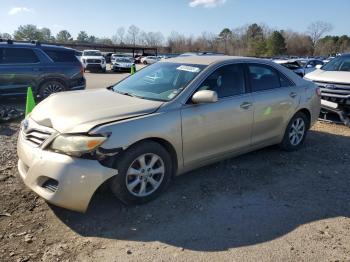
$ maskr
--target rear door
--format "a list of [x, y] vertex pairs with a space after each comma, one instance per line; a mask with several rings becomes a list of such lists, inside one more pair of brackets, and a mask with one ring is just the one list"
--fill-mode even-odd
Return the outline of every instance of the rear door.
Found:
[[40, 73], [41, 68], [39, 67], [40, 61], [33, 49], [22, 47], [2, 47], [0, 50], [1, 59], [0, 57], [0, 95], [12, 95], [25, 94], [28, 86], [32, 86], [36, 84], [37, 77]]
[[181, 109], [182, 120], [183, 152], [185, 166], [200, 164], [200, 162], [215, 158], [230, 152], [238, 151], [249, 146], [251, 142], [251, 134], [253, 119], [253, 107], [251, 94], [247, 93], [246, 86], [244, 66], [241, 64], [233, 64], [221, 67], [213, 72], [200, 86], [198, 90], [212, 90], [217, 92], [219, 100], [215, 103], [199, 104], [194, 104], [190, 101]]
[[281, 73], [269, 65], [254, 63], [250, 63], [248, 66], [248, 71], [254, 104], [254, 120], [252, 138], [252, 144], [256, 145], [266, 143], [277, 142], [283, 134], [289, 120], [294, 113], [299, 103], [301, 95], [301, 91], [296, 87], [294, 83]]

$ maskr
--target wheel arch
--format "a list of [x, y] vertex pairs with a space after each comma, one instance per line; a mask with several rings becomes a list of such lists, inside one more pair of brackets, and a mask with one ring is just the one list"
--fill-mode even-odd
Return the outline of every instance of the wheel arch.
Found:
[[172, 162], [173, 166], [173, 170], [172, 175], [175, 176], [177, 172], [178, 166], [178, 156], [176, 151], [174, 147], [170, 142], [165, 139], [157, 137], [150, 137], [138, 141], [134, 143], [127, 147], [129, 148], [143, 142], [148, 141], [152, 141], [157, 143], [164, 147], [170, 155]]
[[50, 81], [57, 81], [61, 83], [67, 88], [68, 88], [68, 81], [66, 79], [54, 76], [49, 76], [51, 77], [46, 77], [40, 80], [38, 84], [38, 91], [42, 86], [42, 85]]
[[308, 119], [308, 123], [306, 124], [308, 124], [307, 129], [311, 128], [310, 127], [311, 121], [311, 113], [309, 109], [305, 108], [302, 108], [298, 110], [293, 116], [293, 118], [295, 114], [299, 113], [299, 112], [304, 114], [307, 118]]

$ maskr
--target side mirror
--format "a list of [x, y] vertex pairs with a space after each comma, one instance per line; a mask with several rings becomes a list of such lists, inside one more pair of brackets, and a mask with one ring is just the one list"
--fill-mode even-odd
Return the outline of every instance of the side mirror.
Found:
[[316, 65], [315, 69], [316, 68], [317, 69], [321, 69], [322, 65], [318, 65], [320, 64]]
[[192, 97], [192, 102], [196, 104], [207, 103], [214, 103], [218, 101], [218, 96], [216, 92], [211, 90], [199, 90], [201, 91], [197, 91]]

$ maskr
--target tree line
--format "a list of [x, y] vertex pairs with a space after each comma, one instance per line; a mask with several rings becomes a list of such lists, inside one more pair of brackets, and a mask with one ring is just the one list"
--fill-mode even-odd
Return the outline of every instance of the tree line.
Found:
[[113, 36], [100, 38], [93, 35], [89, 35], [86, 31], [80, 31], [75, 40], [68, 30], [62, 30], [54, 36], [49, 28], [38, 28], [34, 25], [21, 25], [12, 35], [7, 33], [0, 34], [0, 38], [20, 40], [37, 40], [45, 42], [54, 42], [67, 43], [72, 42], [129, 45], [140, 45], [158, 47], [161, 52], [176, 53], [206, 51], [224, 53], [230, 55], [252, 56], [261, 57], [286, 56], [326, 56], [341, 53], [350, 52], [350, 39], [349, 35], [337, 36], [326, 35], [332, 30], [332, 25], [323, 21], [318, 21], [309, 25], [305, 33], [296, 32], [291, 30], [274, 30], [263, 24], [252, 24], [232, 29], [225, 28], [217, 34], [213, 33], [205, 32], [198, 36], [187, 36], [177, 32], [172, 32], [166, 39], [161, 32], [146, 32], [133, 25], [127, 28], [121, 27], [117, 28]]
[[61, 30], [54, 36], [49, 28], [39, 28], [36, 26], [31, 24], [19, 26], [12, 35], [8, 33], [0, 33], [0, 38], [5, 39], [12, 39], [20, 41], [35, 41], [48, 42], [69, 43], [73, 42], [82, 43], [98, 43], [102, 44], [135, 45], [144, 45], [148, 46], [157, 47], [164, 45], [164, 36], [159, 32], [146, 32], [142, 31], [134, 25], [131, 25], [127, 30], [123, 27], [118, 28], [115, 33], [111, 38], [107, 37], [100, 38], [93, 35], [89, 35], [86, 31], [80, 31], [75, 39], [73, 37], [69, 31], [65, 30]]

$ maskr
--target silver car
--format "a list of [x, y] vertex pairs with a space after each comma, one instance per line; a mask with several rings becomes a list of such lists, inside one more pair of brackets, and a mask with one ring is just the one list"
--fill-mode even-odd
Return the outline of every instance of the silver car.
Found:
[[173, 58], [147, 67], [109, 88], [55, 94], [41, 102], [23, 122], [18, 140], [19, 172], [26, 185], [49, 202], [62, 207], [82, 212], [86, 210], [93, 194], [103, 183], [108, 183], [114, 194], [125, 204], [139, 204], [155, 198], [168, 186], [173, 176], [181, 174], [198, 167], [274, 144], [278, 144], [284, 149], [289, 151], [298, 149], [302, 146], [308, 130], [317, 120], [320, 110], [320, 90], [311, 82], [306, 81], [287, 69], [268, 60], [223, 56], [194, 56]]

